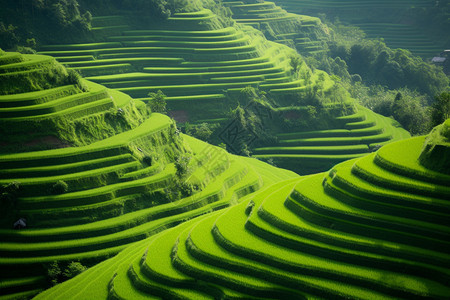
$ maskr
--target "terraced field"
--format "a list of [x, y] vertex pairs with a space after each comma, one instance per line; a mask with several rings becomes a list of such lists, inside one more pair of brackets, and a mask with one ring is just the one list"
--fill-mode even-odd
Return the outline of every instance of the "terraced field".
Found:
[[[450, 272], [450, 228], [447, 221], [450, 216], [450, 174], [444, 173], [426, 167], [418, 162], [426, 137], [415, 137], [384, 146], [375, 153], [339, 164], [328, 172], [280, 182], [245, 197], [241, 203], [233, 207], [191, 220], [181, 225], [153, 236], [128, 248], [117, 256], [87, 271], [81, 275], [41, 294], [36, 299], [134, 298], [209, 299], [222, 297], [239, 298], [275, 298], [279, 299], [326, 298], [394, 299], [403, 298], [447, 298], [450, 292], [448, 284]], [[449, 150], [449, 120], [432, 139], [438, 141], [444, 152]]]
[[353, 23], [357, 26], [364, 30], [369, 38], [383, 38], [385, 43], [391, 48], [401, 48], [410, 50], [413, 54], [427, 58], [435, 56], [441, 52], [444, 48], [439, 42], [434, 41], [419, 28], [405, 24], [385, 23]]
[[258, 2], [251, 0], [238, 1], [228, 0], [222, 3], [233, 11], [233, 19], [239, 23], [252, 26], [263, 32], [267, 38], [276, 42], [287, 45], [297, 50], [303, 55], [309, 55], [319, 53], [324, 51], [324, 44], [320, 41], [328, 35], [322, 27], [320, 19], [314, 17], [289, 13], [272, 2]]
[[[156, 233], [191, 218], [238, 203], [246, 196], [271, 183], [298, 176], [291, 172], [271, 167], [253, 159], [245, 159], [230, 155], [222, 149], [181, 134], [176, 129], [175, 122], [165, 115], [153, 113], [148, 116], [136, 111], [135, 115], [145, 119], [140, 123], [122, 132], [109, 128], [110, 133], [84, 146], [74, 147], [69, 143], [54, 145], [57, 149], [0, 154], [0, 185], [4, 194], [3, 187], [15, 182], [20, 185], [17, 195], [2, 194], [1, 202], [0, 245], [0, 299], [28, 298], [48, 287], [47, 268], [53, 261], [65, 262], [80, 261], [85, 264], [93, 264], [114, 255], [128, 246]], [[26, 136], [29, 130], [35, 130], [40, 124], [52, 119], [55, 115], [69, 123], [79, 120], [89, 121], [91, 117], [100, 118], [106, 114], [120, 113], [115, 122], [120, 123], [134, 115], [124, 115], [129, 105], [134, 110], [146, 111], [145, 105], [120, 92], [110, 90], [89, 81], [82, 81], [86, 92], [73, 85], [63, 85], [63, 80], [61, 85], [24, 93], [14, 93], [0, 96], [0, 122], [15, 130], [17, 137]], [[49, 57], [9, 54], [0, 57], [0, 61], [5, 62], [0, 69], [14, 69], [14, 72], [3, 72], [0, 77], [14, 76], [18, 85], [22, 82], [21, 76], [28, 76], [29, 72], [18, 74], [17, 68], [27, 62], [28, 71], [37, 69], [39, 64], [30, 63]], [[182, 176], [177, 173], [177, 163], [181, 157], [188, 157], [188, 166]], [[13, 225], [19, 218], [26, 218], [26, 229], [12, 229]], [[191, 187], [190, 191], [181, 193], [182, 186]], [[64, 137], [53, 131], [53, 139]], [[100, 130], [95, 123], [90, 123], [91, 127]]]
[[[41, 53], [54, 56], [61, 62], [79, 71], [90, 80], [126, 93], [137, 99], [148, 101], [148, 93], [160, 90], [167, 96], [168, 109], [175, 111], [184, 111], [189, 121], [223, 118], [226, 111], [233, 108], [231, 98], [243, 88], [249, 86], [256, 87], [278, 98], [301, 94], [307, 87], [314, 86], [317, 79], [317, 74], [311, 77], [313, 81], [307, 82], [299, 74], [311, 71], [304, 63], [294, 75], [290, 57], [296, 55], [295, 51], [283, 45], [268, 41], [256, 30], [247, 26], [223, 27], [210, 10], [205, 9], [197, 12], [175, 14], [166, 21], [149, 29], [124, 30], [119, 34], [107, 36], [107, 42], [68, 45], [49, 45], [41, 47]], [[327, 89], [334, 83], [326, 77], [330, 84], [325, 85]]]
[[[316, 15], [319, 13], [325, 13], [330, 16], [335, 17], [339, 17], [341, 21], [348, 22], [358, 26], [366, 32], [368, 38], [383, 38], [386, 44], [391, 48], [401, 48], [410, 50], [411, 52], [424, 58], [430, 58], [438, 54], [442, 51], [444, 46], [441, 41], [431, 39], [423, 29], [411, 26], [406, 22], [402, 22], [402, 14], [409, 8], [414, 7], [418, 8], [433, 5], [431, 1], [418, 0], [412, 1], [401, 0], [389, 1], [357, 1], [353, 0], [345, 1], [324, 0], [314, 1], [279, 0], [275, 2], [283, 7], [291, 13], [301, 14]], [[372, 17], [376, 14], [376, 18]]]
[[391, 119], [374, 113], [368, 109], [361, 106], [357, 106], [358, 110], [355, 114], [336, 118], [337, 126], [328, 130], [307, 131], [288, 133], [282, 133], [278, 134], [278, 144], [270, 147], [262, 147], [253, 149], [253, 156], [265, 160], [272, 159], [277, 166], [293, 170], [299, 174], [309, 174], [323, 171], [329, 169], [334, 165], [349, 159], [361, 157], [388, 143], [410, 137], [409, 133], [403, 129]]

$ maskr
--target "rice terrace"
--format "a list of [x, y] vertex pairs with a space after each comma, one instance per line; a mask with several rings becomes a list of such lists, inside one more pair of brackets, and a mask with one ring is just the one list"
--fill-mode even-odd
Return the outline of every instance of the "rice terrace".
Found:
[[0, 299], [413, 299], [450, 299], [450, 2], [429, 0], [344, 0], [60, 0], [0, 0]]

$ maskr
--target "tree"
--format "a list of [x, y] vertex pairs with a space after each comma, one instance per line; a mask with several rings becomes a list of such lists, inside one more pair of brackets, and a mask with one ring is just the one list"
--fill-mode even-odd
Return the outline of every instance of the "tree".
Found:
[[450, 92], [445, 92], [435, 97], [435, 101], [432, 106], [432, 126], [434, 127], [443, 123], [446, 119], [450, 118]]
[[207, 141], [210, 137], [212, 133], [212, 131], [208, 125], [208, 123], [202, 123], [199, 125], [195, 126], [195, 130], [192, 133], [193, 136], [202, 140]]
[[176, 176], [180, 179], [182, 178], [188, 173], [189, 167], [188, 167], [191, 157], [185, 154], [178, 157], [175, 162], [176, 174]]
[[52, 190], [53, 194], [62, 194], [67, 192], [68, 190], [68, 184], [65, 182], [61, 180], [59, 180], [52, 186]]
[[63, 275], [66, 279], [70, 279], [85, 271], [88, 268], [79, 262], [71, 262], [64, 271], [63, 274]]
[[166, 102], [165, 98], [166, 98], [165, 94], [160, 90], [159, 89], [157, 93], [150, 93], [147, 95], [151, 98], [148, 103], [153, 113], [154, 112], [166, 114], [167, 113], [166, 106]]

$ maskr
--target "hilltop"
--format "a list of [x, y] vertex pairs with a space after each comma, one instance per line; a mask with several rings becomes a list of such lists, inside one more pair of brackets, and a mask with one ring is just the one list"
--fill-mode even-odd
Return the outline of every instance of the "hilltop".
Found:
[[[428, 137], [421, 136], [389, 144], [370, 155], [338, 164], [328, 172], [279, 182], [248, 196], [239, 205], [205, 216], [199, 217], [151, 237], [125, 250], [116, 257], [94, 267], [76, 278], [41, 294], [35, 299], [124, 298], [138, 298], [147, 297], [207, 299], [222, 297], [249, 298], [307, 298], [314, 297], [337, 298], [443, 298], [449, 294], [448, 280], [450, 267], [448, 218], [450, 213], [448, 201], [450, 194], [448, 174], [440, 172], [435, 161], [445, 157], [445, 165], [438, 165], [448, 172], [449, 124], [448, 120]], [[445, 156], [428, 155], [432, 141], [440, 144], [431, 148]]]

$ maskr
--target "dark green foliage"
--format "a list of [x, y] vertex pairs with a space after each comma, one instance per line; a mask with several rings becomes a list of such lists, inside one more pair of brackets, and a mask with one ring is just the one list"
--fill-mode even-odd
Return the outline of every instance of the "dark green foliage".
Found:
[[61, 279], [61, 274], [62, 276], [61, 270], [59, 266], [58, 262], [54, 261], [48, 266], [47, 267], [47, 275], [51, 285], [55, 285], [59, 283]]
[[58, 180], [52, 187], [52, 193], [55, 194], [62, 194], [67, 192], [69, 188], [67, 183], [61, 180]]
[[11, 49], [15, 47], [18, 43], [19, 39], [16, 34], [17, 27], [11, 24], [6, 25], [2, 22], [0, 22], [0, 47], [1, 47], [5, 49]]
[[166, 114], [167, 112], [166, 107], [166, 103], [165, 99], [166, 97], [162, 91], [160, 90], [159, 89], [157, 93], [150, 93], [147, 95], [151, 98], [148, 103], [150, 107], [152, 112], [162, 113]]
[[421, 164], [427, 167], [440, 172], [445, 173], [450, 175], [450, 119], [447, 119], [444, 123], [440, 125], [435, 127], [428, 136], [425, 141], [419, 160]]
[[436, 126], [442, 123], [447, 119], [450, 118], [450, 92], [445, 92], [435, 97], [435, 101], [432, 106], [432, 126]]
[[152, 164], [152, 157], [148, 155], [145, 155], [143, 158], [143, 162], [149, 166], [153, 165]]
[[32, 48], [36, 46], [38, 42], [51, 43], [66, 41], [73, 41], [76, 37], [83, 36], [90, 30], [92, 17], [91, 13], [86, 11], [80, 11], [80, 6], [77, 0], [41, 0], [27, 1], [5, 0], [2, 3], [2, 9], [0, 12], [0, 19], [5, 23], [0, 23], [0, 47], [7, 49], [12, 49], [20, 45], [24, 45]]
[[95, 11], [110, 11], [114, 9], [121, 11], [130, 11], [136, 13], [140, 17], [146, 16], [148, 18], [161, 20], [162, 19], [167, 19], [171, 14], [171, 8], [174, 7], [169, 5], [168, 1], [162, 0], [79, 0], [80, 4], [88, 9], [92, 9]]
[[62, 282], [72, 278], [81, 273], [85, 271], [87, 267], [78, 262], [73, 261], [64, 267], [62, 263], [57, 263], [59, 262], [55, 261], [46, 266], [47, 272], [47, 277], [51, 285], [55, 285]]
[[62, 274], [66, 279], [70, 279], [83, 272], [88, 268], [84, 266], [79, 262], [71, 262], [66, 268]]
[[427, 134], [432, 127], [430, 112], [431, 108], [428, 106], [427, 97], [418, 93], [405, 88], [397, 90], [387, 90], [380, 86], [364, 87], [360, 84], [355, 84], [351, 91], [354, 97], [358, 97], [365, 106], [382, 115], [395, 118], [404, 128], [414, 135]]
[[[407, 87], [418, 90], [419, 92], [433, 96], [445, 89], [448, 85], [449, 81], [441, 69], [431, 64], [424, 62], [421, 58], [413, 56], [408, 50], [400, 49], [393, 50], [387, 47], [385, 43], [379, 40], [361, 40], [349, 46], [346, 42], [336, 40], [336, 44], [330, 48], [330, 56], [335, 59], [340, 58], [348, 65], [348, 72], [351, 74], [359, 74], [366, 83], [371, 84], [379, 84], [384, 85], [391, 89], [395, 89], [403, 87]], [[328, 70], [335, 74], [345, 77], [345, 71], [338, 71], [345, 68], [345, 65], [340, 62], [340, 67]]]
[[201, 124], [193, 126], [189, 125], [186, 126], [186, 133], [204, 141], [209, 141], [210, 138], [213, 132], [213, 127], [217, 127], [213, 124], [213, 125], [206, 123], [201, 123]]
[[297, 73], [300, 69], [303, 62], [301, 57], [299, 55], [295, 55], [290, 57], [290, 64], [292, 68], [294, 73]]
[[191, 156], [190, 156], [186, 154], [179, 156], [175, 161], [176, 175], [179, 179], [183, 178], [188, 173], [189, 169], [189, 163], [191, 159]]

